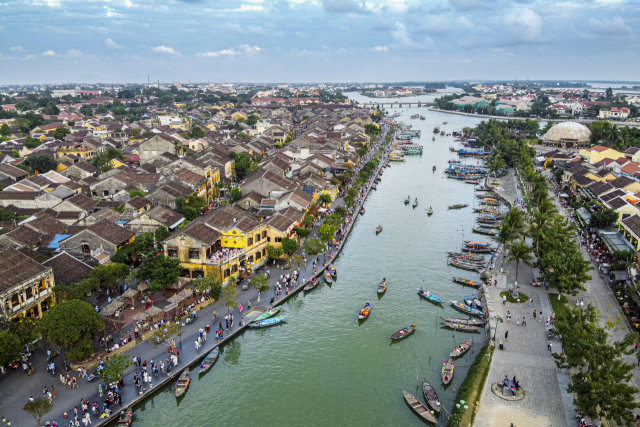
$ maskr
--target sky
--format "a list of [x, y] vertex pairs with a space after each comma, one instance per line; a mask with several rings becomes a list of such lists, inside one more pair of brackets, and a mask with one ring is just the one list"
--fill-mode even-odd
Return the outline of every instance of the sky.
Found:
[[432, 81], [467, 79], [495, 79], [640, 80], [640, 0], [253, 0], [0, 0], [0, 84], [92, 82], [198, 82], [365, 82]]

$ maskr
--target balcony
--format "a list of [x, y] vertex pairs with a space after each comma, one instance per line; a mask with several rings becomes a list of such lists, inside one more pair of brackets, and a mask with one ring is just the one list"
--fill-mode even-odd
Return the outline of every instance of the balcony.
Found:
[[207, 258], [205, 263], [208, 265], [223, 265], [228, 263], [232, 261], [245, 254], [245, 249], [244, 248], [240, 249], [235, 249], [235, 253], [231, 253], [226, 256], [222, 256], [217, 259], [213, 259]]

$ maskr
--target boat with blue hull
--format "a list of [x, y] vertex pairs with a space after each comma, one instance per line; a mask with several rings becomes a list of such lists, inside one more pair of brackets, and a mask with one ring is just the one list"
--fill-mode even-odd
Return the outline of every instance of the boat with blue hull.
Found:
[[483, 317], [485, 316], [485, 313], [477, 309], [475, 309], [465, 304], [455, 301], [450, 301], [451, 305], [455, 307], [457, 309], [466, 313]]
[[281, 315], [281, 316], [264, 320], [250, 323], [249, 326], [251, 328], [260, 328], [272, 326], [277, 324], [283, 321], [288, 317], [286, 316]]
[[427, 291], [417, 289], [418, 294], [423, 297], [435, 303], [443, 303], [444, 301], [440, 298], [434, 295]]

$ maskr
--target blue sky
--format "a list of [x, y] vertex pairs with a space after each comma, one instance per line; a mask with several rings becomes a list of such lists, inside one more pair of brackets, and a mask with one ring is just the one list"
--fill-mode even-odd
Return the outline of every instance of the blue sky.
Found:
[[341, 81], [388, 81], [464, 79], [527, 79], [640, 80], [640, 0], [324, 0], [30, 0], [0, 0], [0, 84], [75, 82], [146, 82], [148, 78], [164, 81], [326, 82]]

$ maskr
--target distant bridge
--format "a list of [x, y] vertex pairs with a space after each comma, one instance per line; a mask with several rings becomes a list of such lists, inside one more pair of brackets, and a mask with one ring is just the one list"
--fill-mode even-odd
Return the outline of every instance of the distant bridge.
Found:
[[367, 106], [374, 107], [378, 106], [383, 107], [387, 105], [392, 108], [395, 107], [399, 108], [416, 106], [417, 107], [426, 107], [430, 105], [434, 105], [434, 102], [430, 102], [426, 101], [419, 102], [413, 101], [414, 102], [404, 101], [384, 101], [380, 102], [370, 102], [362, 103], [362, 105]]

